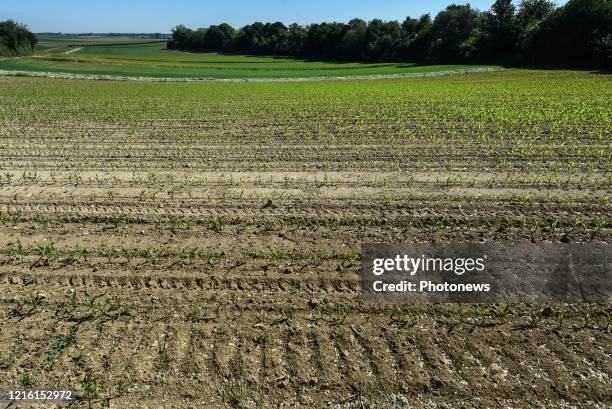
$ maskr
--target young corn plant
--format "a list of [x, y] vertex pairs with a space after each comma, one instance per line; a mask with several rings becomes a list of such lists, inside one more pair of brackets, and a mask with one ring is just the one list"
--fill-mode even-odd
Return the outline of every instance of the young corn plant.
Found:
[[499, 323], [504, 323], [506, 319], [510, 314], [511, 313], [510, 306], [506, 304], [503, 308], [499, 308], [495, 310], [495, 317], [501, 322]]
[[49, 266], [50, 262], [54, 261], [58, 256], [58, 251], [53, 243], [46, 244], [38, 244], [35, 248], [35, 252], [39, 257], [30, 267], [31, 269], [36, 267]]
[[20, 261], [25, 255], [25, 252], [21, 242], [18, 238], [14, 243], [11, 244], [9, 251], [9, 259], [14, 262]]
[[86, 248], [82, 247], [80, 244], [76, 244], [73, 250], [72, 255], [73, 258], [78, 261], [83, 261], [83, 262], [87, 261], [87, 256], [88, 252]]
[[100, 398], [100, 387], [97, 380], [90, 371], [87, 371], [81, 384], [82, 395], [82, 399], [87, 402], [88, 409], [93, 409], [95, 401]]
[[530, 318], [530, 326], [534, 328], [539, 326], [542, 322], [543, 321], [543, 317], [542, 313], [540, 309], [535, 308], [535, 309], [530, 310], [529, 314]]

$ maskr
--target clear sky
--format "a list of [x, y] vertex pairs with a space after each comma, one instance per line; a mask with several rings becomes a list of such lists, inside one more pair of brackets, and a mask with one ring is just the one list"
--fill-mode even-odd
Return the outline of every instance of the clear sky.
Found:
[[[35, 32], [63, 32], [68, 33], [91, 32], [158, 32], [167, 33], [178, 23], [194, 28], [225, 22], [237, 27], [257, 21], [270, 22], [281, 21], [287, 24], [295, 22], [303, 24], [326, 21], [346, 21], [356, 17], [366, 20], [376, 17], [388, 20], [402, 20], [409, 15], [415, 17], [428, 12], [433, 15], [453, 2], [453, 0], [266, 0], [110, 0], [101, 1], [88, 0], [0, 0], [0, 20], [10, 18], [26, 24]], [[488, 9], [494, 0], [473, 0], [468, 3], [481, 10]], [[558, 0], [556, 4], [564, 4], [564, 0]], [[465, 2], [454, 0], [458, 5]]]

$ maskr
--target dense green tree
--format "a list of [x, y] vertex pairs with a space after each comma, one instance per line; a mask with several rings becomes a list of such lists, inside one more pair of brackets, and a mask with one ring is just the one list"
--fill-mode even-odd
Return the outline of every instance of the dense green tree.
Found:
[[523, 30], [533, 25], [537, 24], [550, 15], [555, 9], [555, 3], [549, 0], [523, 0], [520, 4], [516, 16], [516, 24]]
[[373, 19], [367, 27], [365, 39], [366, 47], [367, 59], [371, 61], [392, 61], [398, 59], [402, 36], [402, 31], [401, 27], [397, 21], [393, 21], [385, 22], [379, 19]]
[[223, 51], [228, 49], [234, 38], [235, 33], [235, 29], [226, 23], [223, 23], [219, 25], [213, 25], [209, 27], [206, 31], [204, 38], [204, 49], [208, 50], [217, 51]]
[[518, 41], [518, 28], [516, 23], [515, 8], [511, 0], [496, 0], [493, 4], [490, 10], [483, 14], [478, 47], [480, 57], [484, 56], [489, 59], [499, 56], [508, 56], [514, 54]]
[[531, 63], [546, 64], [597, 65], [612, 68], [612, 2], [608, 0], [570, 0], [562, 7], [553, 12], [541, 22], [538, 29], [527, 38], [523, 48]]
[[289, 26], [287, 43], [288, 49], [285, 55], [304, 55], [304, 46], [307, 36], [307, 30], [303, 27], [299, 25], [294, 23]]
[[167, 43], [167, 48], [172, 49], [191, 48], [192, 46], [193, 30], [190, 29], [183, 25], [179, 25], [172, 29], [171, 37]]
[[452, 4], [438, 14], [435, 18], [431, 28], [431, 39], [428, 59], [433, 62], [459, 62], [472, 58], [476, 52], [474, 43], [476, 36], [476, 31], [479, 21], [479, 13], [468, 4], [464, 5], [458, 5]]
[[341, 23], [334, 22], [330, 23], [313, 24], [308, 27], [307, 35], [305, 40], [304, 51], [307, 56], [316, 57], [323, 57], [333, 59], [338, 59], [341, 55], [341, 43], [348, 29], [348, 25]]
[[5, 56], [19, 56], [28, 55], [33, 53], [37, 42], [35, 35], [24, 25], [11, 20], [8, 20], [0, 22], [0, 55]]
[[520, 4], [516, 16], [516, 24], [518, 28], [517, 37], [517, 45], [523, 55], [525, 54], [530, 43], [539, 29], [541, 22], [552, 14], [556, 8], [554, 3], [549, 0], [523, 0]]
[[345, 33], [340, 46], [342, 57], [348, 59], [361, 60], [365, 59], [366, 38], [368, 25], [364, 20], [358, 19], [354, 19], [348, 22], [348, 28]]
[[206, 49], [205, 40], [208, 29], [204, 28], [199, 28], [193, 32], [190, 40], [193, 45], [191, 48], [199, 50], [204, 50]]
[[234, 39], [233, 48], [237, 51], [241, 51], [249, 53], [253, 53], [258, 50], [262, 41], [262, 37], [261, 39], [264, 24], [260, 22], [256, 22], [250, 25], [247, 25], [238, 30]]
[[418, 29], [419, 21], [415, 18], [410, 17], [406, 17], [404, 21], [401, 26], [404, 40], [410, 41], [414, 39], [418, 33]]
[[[346, 24], [337, 22], [313, 24], [306, 27], [294, 23], [288, 27], [281, 22], [269, 23], [256, 22], [236, 30], [227, 24], [215, 25], [194, 31], [181, 25], [174, 29], [167, 48], [203, 50], [226, 52], [233, 51], [256, 54], [297, 56], [338, 60], [372, 61], [447, 62], [510, 62], [514, 63], [608, 65], [612, 59], [612, 0], [571, 0], [559, 9], [549, 0], [523, 0], [516, 9], [511, 0], [496, 0], [489, 11], [480, 12], [467, 5], [452, 4], [432, 18], [427, 14], [417, 18], [407, 17], [402, 22], [374, 19], [368, 22], [355, 18]], [[9, 37], [3, 44], [15, 42]]]
[[400, 58], [407, 61], [422, 61], [426, 58], [429, 46], [431, 33], [432, 22], [429, 14], [426, 14], [417, 19], [407, 17], [402, 24], [402, 42], [400, 50]]

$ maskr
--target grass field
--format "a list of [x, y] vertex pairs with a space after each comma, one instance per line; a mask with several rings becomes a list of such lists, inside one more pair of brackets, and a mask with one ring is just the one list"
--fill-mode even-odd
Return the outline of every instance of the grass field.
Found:
[[65, 35], [42, 34], [37, 35], [38, 43], [36, 47], [36, 53], [43, 54], [65, 53], [78, 47], [87, 46], [102, 46], [115, 44], [136, 45], [145, 43], [158, 44], [164, 44], [166, 40], [159, 40], [148, 37], [101, 36], [77, 36]]
[[[535, 305], [430, 305], [394, 306], [361, 303], [358, 273], [361, 244], [376, 242], [482, 242], [486, 243], [553, 242], [609, 243], [612, 236], [611, 180], [612, 78], [585, 72], [513, 70], [448, 77], [299, 83], [156, 83], [0, 77], [0, 378], [0, 388], [61, 385], [75, 389], [92, 407], [369, 407], [418, 408], [471, 406], [495, 407], [605, 407], [611, 402], [610, 305], [553, 305], [549, 311]], [[97, 58], [98, 49], [88, 49], [74, 58]]]
[[356, 63], [342, 63], [274, 57], [264, 57], [171, 51], [165, 49], [165, 42], [142, 38], [42, 36], [35, 56], [0, 61], [0, 70], [10, 70], [127, 76], [195, 78], [271, 78], [320, 77], [380, 75], [445, 71], [477, 67], [481, 66], [457, 65], [422, 66], [408, 63], [380, 63], [376, 64]]

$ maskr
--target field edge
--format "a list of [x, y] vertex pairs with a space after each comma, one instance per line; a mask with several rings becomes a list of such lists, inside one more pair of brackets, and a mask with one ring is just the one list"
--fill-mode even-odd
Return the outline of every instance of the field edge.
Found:
[[278, 82], [302, 82], [325, 81], [364, 80], [394, 79], [443, 76], [476, 73], [504, 71], [509, 69], [501, 67], [483, 67], [481, 68], [471, 68], [455, 70], [444, 70], [440, 71], [369, 75], [339, 76], [295, 77], [249, 78], [251, 77], [233, 78], [195, 77], [164, 77], [142, 76], [134, 76], [99, 74], [81, 74], [66, 72], [38, 71], [16, 70], [0, 70], [0, 76], [34, 77], [68, 79], [95, 80], [135, 81], [152, 82], [190, 82], [207, 83], [211, 82], [228, 83], [257, 82], [255, 83]]

